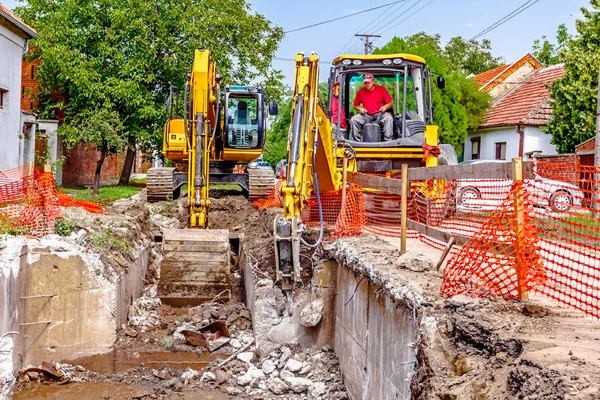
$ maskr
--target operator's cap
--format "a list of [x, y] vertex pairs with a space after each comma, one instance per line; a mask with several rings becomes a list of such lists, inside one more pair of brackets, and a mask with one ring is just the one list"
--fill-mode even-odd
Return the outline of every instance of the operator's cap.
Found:
[[367, 75], [364, 75], [363, 82], [372, 82], [374, 79], [373, 75], [369, 74], [365, 74]]

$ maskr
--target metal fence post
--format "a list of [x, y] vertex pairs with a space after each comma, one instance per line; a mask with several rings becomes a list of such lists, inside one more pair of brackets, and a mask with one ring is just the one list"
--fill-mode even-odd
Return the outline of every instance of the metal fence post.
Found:
[[404, 254], [406, 251], [406, 241], [407, 219], [407, 198], [409, 194], [408, 169], [407, 164], [402, 164], [401, 175], [402, 194], [401, 195], [401, 254]]
[[517, 288], [520, 301], [528, 301], [528, 293], [525, 287], [523, 265], [520, 255], [521, 250], [524, 245], [523, 240], [525, 233], [525, 215], [523, 185], [523, 165], [522, 158], [512, 158], [512, 172], [513, 182], [516, 183], [515, 190], [513, 194], [514, 198], [514, 214], [515, 218], [513, 222], [513, 226], [515, 237], [515, 251], [517, 283]]

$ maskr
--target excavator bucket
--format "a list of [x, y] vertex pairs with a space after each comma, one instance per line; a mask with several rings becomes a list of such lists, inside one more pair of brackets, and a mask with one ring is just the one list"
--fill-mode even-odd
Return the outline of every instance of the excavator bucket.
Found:
[[212, 300], [219, 295], [222, 300], [230, 297], [230, 285], [229, 281], [230, 265], [230, 247], [228, 230], [173, 229], [175, 230], [165, 230], [163, 234], [163, 259], [161, 265], [160, 280], [158, 286], [158, 295], [163, 303], [174, 306], [183, 306], [196, 305]]

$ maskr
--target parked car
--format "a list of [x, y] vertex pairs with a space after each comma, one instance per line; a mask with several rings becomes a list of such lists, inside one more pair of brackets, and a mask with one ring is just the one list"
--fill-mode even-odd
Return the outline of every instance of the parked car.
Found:
[[[568, 212], [573, 207], [581, 207], [584, 198], [584, 194], [579, 187], [563, 181], [553, 180], [541, 177], [535, 174], [536, 179], [525, 179], [525, 187], [531, 196], [531, 199], [535, 206], [549, 208], [557, 212]], [[486, 208], [496, 206], [508, 196], [513, 180], [489, 180], [467, 179], [458, 179], [456, 182], [457, 206]], [[482, 164], [505, 163], [505, 160], [470, 160], [461, 164]]]
[[261, 158], [258, 158], [248, 163], [248, 168], [267, 168], [271, 169], [271, 166]]

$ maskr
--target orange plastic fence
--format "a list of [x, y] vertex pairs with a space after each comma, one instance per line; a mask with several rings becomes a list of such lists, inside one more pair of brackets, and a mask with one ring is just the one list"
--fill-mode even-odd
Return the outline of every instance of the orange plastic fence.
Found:
[[56, 188], [52, 173], [41, 173], [28, 166], [10, 170], [0, 171], [0, 228], [4, 231], [39, 236], [54, 233], [54, 226], [57, 219], [61, 218], [60, 207], [81, 207], [92, 213], [104, 213], [104, 208], [99, 204], [75, 200]]
[[[523, 291], [537, 292], [562, 304], [600, 318], [600, 198], [600, 167], [537, 161], [534, 165], [535, 178], [518, 183], [511, 180], [488, 180], [471, 177], [449, 181], [411, 182], [411, 193], [408, 202], [408, 218], [449, 233], [469, 237], [465, 246], [453, 248], [445, 269], [441, 292], [445, 297], [459, 294], [514, 299]], [[400, 237], [401, 196], [350, 185], [342, 208], [341, 192], [321, 193], [325, 225], [333, 231], [332, 237], [358, 234], [365, 231], [387, 236]], [[312, 197], [302, 215], [303, 222], [311, 228], [319, 225], [319, 217], [316, 199]], [[437, 249], [443, 248], [445, 244], [423, 234], [408, 230], [408, 237], [416, 238]], [[281, 199], [272, 194], [269, 202], [263, 202], [262, 206], [281, 205]]]

